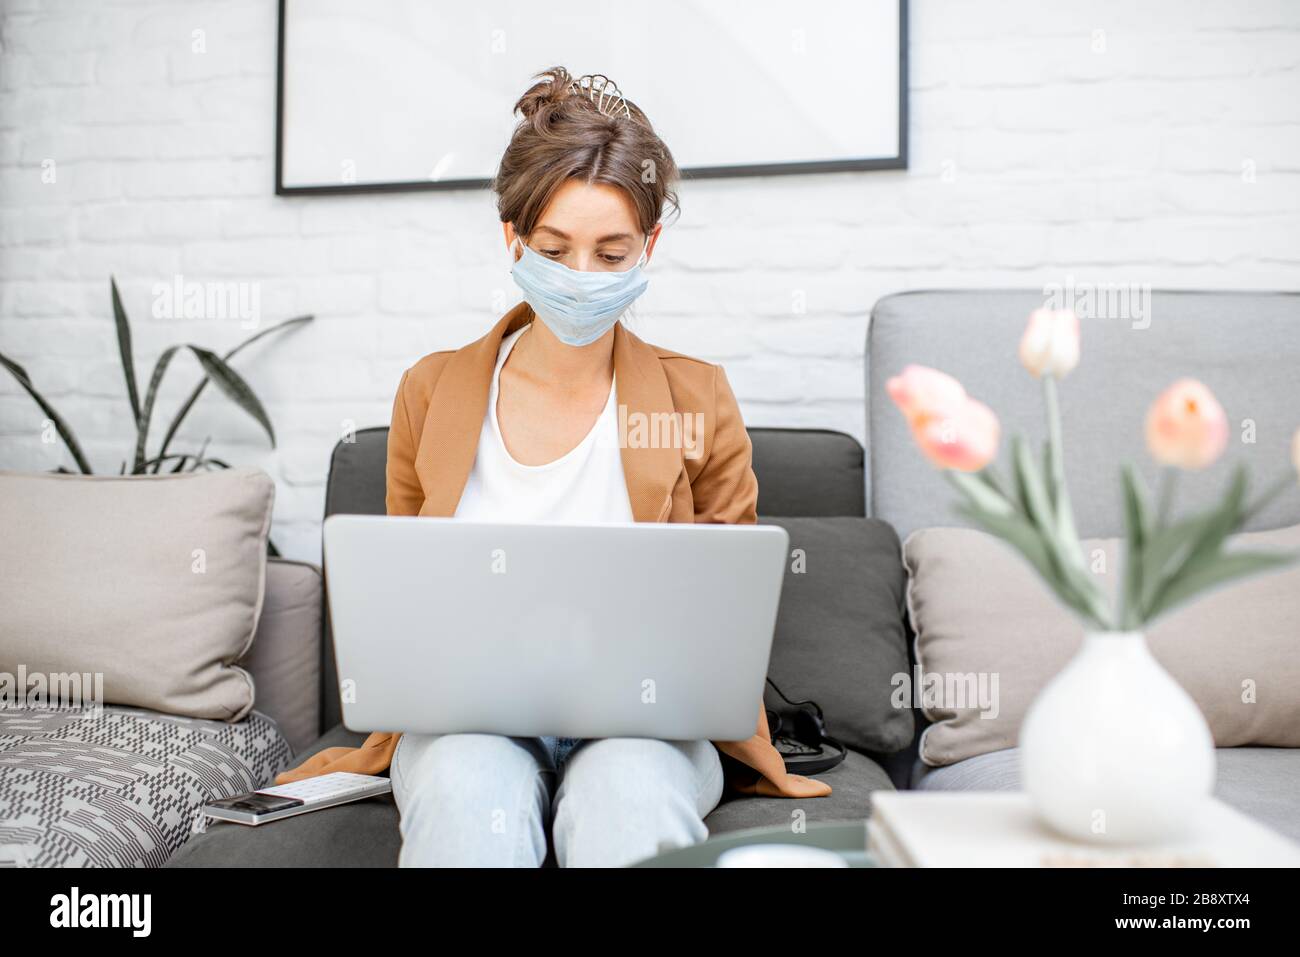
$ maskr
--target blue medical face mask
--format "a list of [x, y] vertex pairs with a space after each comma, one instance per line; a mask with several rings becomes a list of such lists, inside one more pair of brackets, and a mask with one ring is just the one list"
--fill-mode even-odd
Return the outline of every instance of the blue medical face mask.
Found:
[[642, 268], [647, 259], [648, 239], [636, 264], [628, 270], [617, 272], [585, 272], [574, 270], [533, 250], [516, 237], [515, 241], [522, 249], [522, 255], [512, 266], [512, 276], [523, 292], [525, 300], [557, 338], [571, 346], [587, 345], [604, 335], [649, 284]]

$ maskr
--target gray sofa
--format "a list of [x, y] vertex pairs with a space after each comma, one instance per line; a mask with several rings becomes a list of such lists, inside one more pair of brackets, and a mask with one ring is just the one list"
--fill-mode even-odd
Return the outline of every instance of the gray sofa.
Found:
[[[867, 453], [848, 435], [808, 430], [751, 429], [763, 520], [826, 518], [801, 527], [833, 563], [850, 566], [876, 559], [889, 542], [844, 535], [840, 524], [882, 519], [904, 537], [918, 527], [962, 524], [949, 513], [950, 491], [914, 449], [901, 418], [884, 393], [884, 381], [910, 362], [938, 367], [959, 377], [972, 394], [996, 408], [1006, 431], [1041, 436], [1041, 408], [1033, 382], [1017, 364], [1015, 349], [1028, 311], [1043, 303], [1040, 291], [950, 291], [900, 294], [880, 300], [873, 313], [867, 344]], [[1121, 528], [1117, 490], [1118, 461], [1146, 462], [1140, 429], [1141, 413], [1160, 388], [1184, 374], [1209, 382], [1232, 416], [1251, 416], [1263, 438], [1254, 446], [1234, 442], [1227, 459], [1250, 461], [1260, 481], [1271, 481], [1287, 464], [1277, 436], [1294, 428], [1300, 394], [1300, 297], [1293, 294], [1155, 292], [1146, 318], [1084, 320], [1084, 359], [1063, 392], [1069, 476], [1082, 536], [1114, 536]], [[851, 746], [848, 761], [826, 775], [835, 792], [827, 798], [799, 802], [727, 796], [705, 821], [712, 833], [789, 822], [794, 803], [813, 821], [851, 821], [868, 815], [871, 792], [881, 789], [985, 790], [1015, 788], [1015, 750], [994, 752], [937, 770], [918, 762], [916, 743], [925, 717], [908, 712], [906, 741], [880, 750]], [[384, 798], [299, 816], [256, 830], [220, 823], [193, 837], [165, 866], [392, 866], [399, 848], [396, 807]], [[1219, 752], [1218, 796], [1292, 837], [1300, 838], [1300, 750], [1240, 748]], [[839, 696], [817, 654], [830, 658], [867, 654], [858, 645], [888, 630], [881, 621], [855, 630], [829, 625], [824, 634], [776, 634], [774, 668], [783, 647], [798, 647], [800, 655], [782, 657], [783, 678], [826, 706], [830, 731], [849, 719], [853, 703]], [[385, 429], [370, 429], [337, 448], [331, 464], [325, 512], [383, 513]], [[319, 706], [321, 737], [294, 756], [294, 763], [325, 747], [357, 744], [365, 737], [341, 727], [328, 631], [301, 637], [320, 649], [320, 669], [296, 694], [258, 708], [272, 713], [309, 700]], [[1250, 528], [1271, 528], [1300, 522], [1300, 496], [1290, 496], [1257, 516]], [[885, 610], [903, 627], [902, 608]], [[835, 595], [824, 593], [816, 600], [835, 606]], [[863, 709], [878, 702], [857, 699]]]
[[[877, 570], [881, 578], [898, 573], [896, 596], [875, 631], [898, 633], [884, 636], [884, 655], [896, 645], [898, 660], [887, 667], [890, 673], [906, 666], [906, 644], [900, 615], [902, 579], [896, 537], [884, 526], [864, 518], [865, 459], [862, 447], [853, 437], [830, 431], [793, 429], [751, 429], [755, 470], [759, 479], [762, 520], [786, 523], [794, 541], [813, 549], [820, 566], [852, 574], [866, 563], [889, 564]], [[396, 863], [400, 840], [397, 809], [390, 796], [299, 816], [256, 829], [216, 822], [189, 840], [165, 866], [390, 866]], [[712, 833], [788, 823], [795, 804], [813, 821], [859, 820], [867, 815], [872, 791], [894, 786], [887, 767], [892, 766], [901, 782], [907, 765], [891, 755], [851, 747], [844, 763], [826, 774], [834, 792], [828, 797], [798, 803], [728, 793], [705, 821]], [[825, 707], [831, 724], [849, 708], [834, 706], [835, 692], [822, 693], [818, 685], [825, 659], [855, 654], [869, 664], [873, 652], [855, 647], [871, 640], [874, 632], [864, 607], [855, 617], [816, 634], [823, 654], [789, 654], [778, 664], [783, 635], [794, 644], [798, 621], [779, 621], [771, 672], [783, 691], [795, 701], [810, 696]], [[331, 459], [325, 513], [383, 514], [387, 428], [359, 430], [353, 442], [338, 444]], [[322, 736], [294, 757], [294, 764], [327, 747], [358, 745], [366, 736], [343, 727], [328, 623], [317, 640], [321, 651], [320, 681], [299, 688], [299, 694], [320, 701]], [[888, 719], [904, 729], [889, 746], [896, 751], [907, 748], [913, 727], [910, 713]], [[835, 603], [826, 588], [802, 599], [823, 606]], [[765, 695], [766, 706], [782, 713], [789, 709], [769, 691]]]

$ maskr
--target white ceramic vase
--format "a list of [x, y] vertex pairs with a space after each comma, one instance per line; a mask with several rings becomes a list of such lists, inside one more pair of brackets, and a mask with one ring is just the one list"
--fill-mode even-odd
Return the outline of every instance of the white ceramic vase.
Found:
[[1040, 817], [1055, 830], [1077, 839], [1101, 843], [1145, 843], [1175, 839], [1190, 834], [1215, 782], [1215, 752], [1211, 732], [1195, 702], [1154, 659], [1141, 632], [1089, 632], [1077, 654], [1042, 691], [1029, 709], [1020, 732], [1021, 781]]

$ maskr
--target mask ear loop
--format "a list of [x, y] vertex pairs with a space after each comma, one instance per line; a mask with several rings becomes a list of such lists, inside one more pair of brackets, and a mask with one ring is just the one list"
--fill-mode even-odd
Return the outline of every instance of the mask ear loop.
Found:
[[[624, 314], [618, 321], [626, 327], [630, 320], [634, 322], [637, 318], [636, 304], [632, 303], [627, 309]], [[638, 268], [642, 267], [648, 263], [648, 248], [650, 237], [647, 235], [646, 241], [641, 254], [633, 268]]]

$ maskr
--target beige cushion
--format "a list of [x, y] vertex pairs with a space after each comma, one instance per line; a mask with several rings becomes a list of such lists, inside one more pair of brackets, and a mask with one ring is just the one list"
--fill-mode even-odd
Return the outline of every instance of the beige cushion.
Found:
[[[926, 765], [941, 766], [994, 750], [1016, 747], [1021, 720], [1038, 692], [1071, 658], [1082, 641], [1084, 626], [1061, 606], [1020, 556], [999, 540], [978, 530], [935, 528], [914, 532], [904, 544], [904, 560], [909, 572], [908, 603], [921, 671], [946, 676], [997, 676], [997, 715], [983, 718], [984, 709], [968, 697], [965, 708], [950, 707], [955, 698], [923, 709], [933, 723], [922, 735], [921, 756]], [[1157, 621], [1146, 635], [1154, 656], [1191, 695], [1206, 716], [1218, 747], [1249, 745], [1300, 747], [1300, 568], [1293, 568], [1241, 581], [1211, 593]], [[1113, 597], [1122, 571], [1120, 541], [1109, 539], [1084, 541], [1085, 558]], [[1233, 543], [1252, 548], [1300, 547], [1300, 525], [1287, 528], [1237, 536]]]
[[252, 646], [238, 664], [250, 672], [256, 684], [256, 710], [274, 720], [296, 754], [320, 737], [322, 604], [322, 577], [319, 568], [308, 563], [275, 558], [268, 561], [264, 604]]
[[0, 671], [15, 675], [23, 665], [29, 674], [102, 673], [104, 703], [133, 705], [189, 717], [238, 720], [253, 707], [254, 689], [250, 674], [233, 664], [250, 649], [263, 603], [267, 539], [274, 495], [273, 481], [261, 470], [242, 468], [203, 473], [154, 476], [102, 477], [0, 472]]

